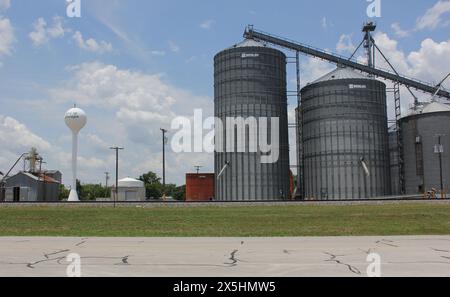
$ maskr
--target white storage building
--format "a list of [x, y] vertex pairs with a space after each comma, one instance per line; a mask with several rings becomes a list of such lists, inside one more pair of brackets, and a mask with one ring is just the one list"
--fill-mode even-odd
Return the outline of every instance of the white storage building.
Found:
[[[118, 181], [118, 192], [117, 201], [146, 201], [146, 194], [144, 182], [131, 178], [125, 178]], [[113, 194], [115, 190], [113, 186]]]

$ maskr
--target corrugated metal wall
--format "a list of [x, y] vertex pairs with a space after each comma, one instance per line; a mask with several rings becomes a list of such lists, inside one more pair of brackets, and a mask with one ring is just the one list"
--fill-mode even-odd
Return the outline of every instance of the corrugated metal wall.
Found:
[[403, 138], [403, 144], [405, 167], [405, 178], [406, 194], [416, 194], [428, 191], [432, 188], [440, 190], [440, 181], [439, 156], [434, 151], [435, 146], [438, 142], [437, 135], [443, 135], [442, 142], [445, 150], [442, 158], [444, 189], [449, 194], [450, 186], [450, 125], [450, 112], [437, 112], [411, 116], [401, 119]]
[[391, 194], [394, 195], [399, 195], [401, 194], [399, 177], [399, 157], [397, 131], [393, 131], [389, 132], [389, 141], [390, 161], [391, 183]]
[[[279, 117], [280, 156], [278, 161], [272, 164], [261, 164], [261, 153], [248, 153], [248, 142], [246, 152], [242, 153], [232, 152], [215, 152], [215, 173], [218, 174], [226, 163], [230, 164], [216, 184], [215, 199], [224, 201], [261, 200], [279, 200], [288, 198], [290, 185], [289, 178], [289, 153], [286, 85], [286, 56], [280, 51], [265, 47], [236, 47], [224, 51], [216, 55], [215, 60], [215, 116], [221, 119], [225, 123], [227, 117]], [[226, 148], [226, 139], [223, 143], [218, 144]], [[248, 139], [250, 130], [244, 131]], [[269, 122], [268, 135], [271, 128]], [[270, 134], [268, 138], [270, 143]]]
[[6, 187], [9, 188], [19, 187], [28, 188], [27, 193], [27, 197], [26, 201], [30, 202], [34, 201], [40, 202], [57, 201], [59, 200], [60, 184], [56, 183], [44, 183], [41, 181], [37, 181], [30, 178], [23, 174], [18, 174], [7, 179], [6, 183]]
[[[302, 91], [303, 154], [305, 198], [322, 200], [333, 199], [357, 199], [383, 196], [391, 194], [386, 102], [386, 87], [384, 83], [371, 79], [340, 79], [321, 82], [306, 86]], [[366, 176], [361, 161], [363, 157], [370, 171], [370, 177]], [[352, 88], [351, 84], [359, 86]]]

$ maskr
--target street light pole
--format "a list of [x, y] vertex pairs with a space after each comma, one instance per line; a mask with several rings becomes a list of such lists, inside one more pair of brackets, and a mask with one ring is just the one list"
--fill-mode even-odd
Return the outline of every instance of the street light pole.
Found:
[[166, 181], [165, 164], [165, 151], [166, 137], [165, 135], [168, 131], [162, 128], [161, 127], [162, 137], [163, 155], [163, 198], [165, 197], [166, 193], [165, 194], [166, 188]]
[[119, 150], [124, 150], [124, 148], [118, 147], [110, 147], [111, 150], [115, 150], [116, 156], [116, 177], [115, 194], [113, 199], [114, 209], [116, 206], [116, 201], [118, 193], [118, 183], [119, 165], [118, 161], [119, 157]]

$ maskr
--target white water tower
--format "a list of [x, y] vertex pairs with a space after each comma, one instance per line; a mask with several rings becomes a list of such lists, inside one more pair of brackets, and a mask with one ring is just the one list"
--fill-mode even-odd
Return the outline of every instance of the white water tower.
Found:
[[81, 129], [85, 126], [87, 122], [87, 118], [86, 113], [82, 110], [75, 107], [66, 112], [65, 117], [65, 122], [68, 127], [72, 130], [72, 169], [73, 177], [72, 186], [69, 197], [68, 201], [73, 202], [78, 202], [79, 198], [76, 190], [77, 172], [77, 164], [78, 142], [78, 135]]

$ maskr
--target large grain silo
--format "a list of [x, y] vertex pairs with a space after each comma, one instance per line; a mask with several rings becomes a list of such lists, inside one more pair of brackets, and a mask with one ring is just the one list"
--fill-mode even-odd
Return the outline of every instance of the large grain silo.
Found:
[[389, 128], [389, 140], [390, 162], [391, 186], [391, 195], [401, 195], [402, 193], [400, 182], [399, 162], [400, 162], [399, 156], [398, 137], [396, 126], [395, 124]]
[[[445, 193], [449, 193], [450, 187], [450, 160], [449, 156], [450, 148], [450, 107], [444, 104], [433, 102], [424, 107], [420, 113], [407, 116], [401, 120], [405, 178], [405, 186], [406, 194], [415, 194], [427, 192], [434, 188], [439, 191], [441, 188], [441, 177]], [[441, 144], [439, 147], [439, 140]]]
[[346, 68], [337, 69], [303, 88], [301, 92], [302, 98], [302, 135], [303, 143], [302, 154], [304, 178], [303, 183], [305, 199], [330, 200], [371, 198], [390, 195], [390, 170], [386, 102], [386, 85], [381, 82]]
[[[262, 157], [266, 155], [258, 147], [257, 151], [251, 150], [247, 141], [244, 150], [235, 143], [232, 150], [226, 149], [227, 146], [232, 147], [231, 143], [227, 143], [226, 134], [232, 132], [236, 133], [242, 132], [246, 140], [258, 133], [247, 126], [239, 131], [235, 128], [226, 127], [221, 135], [216, 124], [216, 138], [215, 171], [217, 179], [215, 193], [215, 200], [224, 201], [269, 200], [282, 200], [290, 197], [288, 129], [286, 82], [286, 57], [284, 53], [253, 40], [245, 41], [219, 53], [215, 57], [215, 116], [225, 124], [228, 119], [241, 117], [245, 119], [252, 117], [256, 118], [260, 129], [261, 118], [279, 118], [279, 127], [275, 132], [279, 139], [277, 144], [279, 151], [279, 156], [274, 163], [262, 163]], [[267, 129], [257, 138], [258, 142], [262, 141], [266, 136], [271, 143], [272, 120], [269, 119]], [[237, 135], [232, 138], [237, 142]]]

